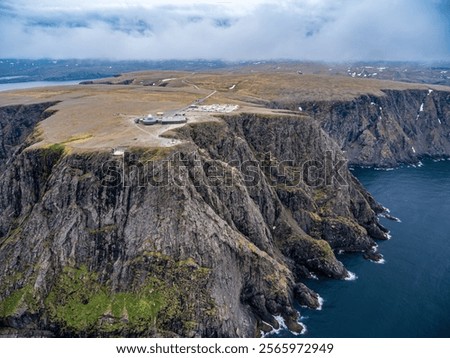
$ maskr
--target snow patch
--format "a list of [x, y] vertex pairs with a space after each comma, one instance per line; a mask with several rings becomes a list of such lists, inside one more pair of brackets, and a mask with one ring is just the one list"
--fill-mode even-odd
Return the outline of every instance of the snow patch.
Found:
[[419, 111], [422, 112], [424, 111], [424, 103], [422, 103]]
[[412, 149], [413, 153], [416, 153], [416, 151], [414, 147], [410, 148]]
[[235, 89], [236, 85], [237, 84], [233, 84], [230, 88], [229, 86], [229, 90], [231, 90]]

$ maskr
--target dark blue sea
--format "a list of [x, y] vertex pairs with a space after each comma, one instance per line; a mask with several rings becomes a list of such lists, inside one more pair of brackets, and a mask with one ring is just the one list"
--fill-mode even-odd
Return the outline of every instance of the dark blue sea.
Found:
[[[357, 277], [356, 281], [312, 280], [305, 283], [317, 292], [325, 300], [321, 311], [299, 308], [308, 332], [300, 337], [336, 338], [379, 337], [383, 338], [418, 337], [450, 337], [450, 161], [434, 162], [430, 160], [420, 167], [404, 167], [389, 171], [369, 169], [355, 169], [353, 173], [375, 197], [380, 203], [391, 210], [391, 214], [401, 219], [401, 223], [381, 219], [382, 224], [391, 231], [392, 239], [388, 241], [379, 243], [379, 251], [384, 255], [385, 264], [378, 264], [365, 260], [358, 254], [345, 254], [337, 256]], [[283, 336], [292, 336], [287, 332], [283, 332]]]

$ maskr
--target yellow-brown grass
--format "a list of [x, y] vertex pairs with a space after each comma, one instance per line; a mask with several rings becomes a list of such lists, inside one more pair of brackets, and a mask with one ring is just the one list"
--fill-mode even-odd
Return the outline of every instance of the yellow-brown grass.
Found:
[[[164, 131], [173, 129], [181, 125], [138, 127], [132, 119], [151, 113], [172, 111], [183, 108], [214, 91], [218, 91], [204, 103], [238, 104], [244, 112], [271, 113], [263, 106], [272, 101], [284, 101], [298, 103], [309, 101], [348, 100], [364, 94], [383, 96], [383, 89], [402, 89], [417, 88], [426, 89], [431, 86], [424, 85], [327, 75], [301, 75], [290, 69], [285, 71], [246, 72], [242, 71], [215, 73], [161, 72], [151, 72], [131, 73], [115, 78], [96, 81], [101, 82], [122, 83], [127, 80], [131, 85], [112, 84], [98, 84], [41, 88], [4, 92], [0, 98], [0, 106], [15, 104], [26, 104], [50, 101], [61, 101], [51, 109], [58, 111], [38, 125], [40, 143], [35, 146], [63, 143], [73, 149], [88, 150], [95, 150], [120, 146], [133, 146], [156, 147], [174, 145], [174, 140], [159, 137]], [[213, 118], [211, 114], [192, 115], [190, 121], [203, 121]]]

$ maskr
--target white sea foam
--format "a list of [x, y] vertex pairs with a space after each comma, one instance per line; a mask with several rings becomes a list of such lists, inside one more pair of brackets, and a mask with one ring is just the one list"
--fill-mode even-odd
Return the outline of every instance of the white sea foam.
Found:
[[293, 332], [291, 331], [292, 334], [296, 336], [303, 335], [305, 335], [306, 334], [308, 330], [306, 325], [302, 322], [301, 321], [304, 317], [301, 316], [299, 311], [296, 312], [298, 312], [298, 316], [299, 318], [297, 322], [303, 329], [302, 329], [301, 333]]
[[394, 168], [383, 168], [378, 167], [374, 168], [374, 170], [379, 171], [392, 171], [396, 169]]
[[315, 310], [320, 311], [321, 311], [323, 307], [324, 301], [324, 300], [319, 294], [318, 297], [319, 307]]
[[[372, 262], [378, 264], [384, 264], [385, 262], [385, 260], [381, 254], [381, 258], [378, 260], [376, 260], [368, 259]], [[377, 249], [375, 249], [375, 252], [377, 252]]]
[[268, 323], [263, 321], [263, 323], [271, 327], [273, 329], [269, 332], [265, 333], [262, 331], [261, 332], [261, 337], [264, 338], [270, 335], [277, 334], [283, 330], [283, 329], [287, 329], [287, 327], [285, 323], [283, 318], [280, 316], [274, 316], [275, 320], [279, 323], [279, 327], [278, 329], [274, 328], [271, 324]]
[[392, 235], [391, 237], [390, 232], [389, 232], [385, 234], [385, 236], [387, 240], [391, 240], [392, 239]]
[[302, 333], [294, 332], [290, 332], [296, 336], [300, 335], [304, 335], [306, 334], [308, 330], [306, 325], [303, 323], [299, 321], [297, 323], [303, 328], [301, 332]]
[[310, 273], [311, 278], [310, 276], [310, 278], [315, 280], [319, 280], [319, 279], [314, 273]]
[[353, 272], [348, 271], [348, 275], [345, 279], [344, 277], [344, 280], [349, 281], [355, 281], [358, 277], [357, 278], [356, 274], [352, 273]]
[[402, 221], [398, 218], [390, 214], [392, 212], [387, 208], [383, 207], [384, 210], [385, 211], [380, 213], [376, 216], [388, 219], [393, 221], [400, 222]]
[[[271, 331], [266, 333], [262, 331], [261, 332], [261, 338], [264, 338], [271, 335], [280, 333], [280, 332], [284, 330], [288, 330], [288, 328], [283, 317], [281, 316], [273, 316], [276, 321], [278, 322], [279, 328], [275, 329], [273, 326], [268, 323], [263, 321], [263, 323], [271, 327], [272, 329]], [[303, 328], [301, 333], [290, 331], [293, 335], [297, 336], [301, 334], [302, 335], [306, 334], [307, 330], [307, 328], [305, 324], [304, 324], [300, 321], [301, 317], [299, 312], [299, 317], [300, 317], [297, 323]]]
[[286, 326], [284, 318], [281, 316], [273, 316], [278, 323], [280, 327], [279, 329], [287, 329], [287, 326]]

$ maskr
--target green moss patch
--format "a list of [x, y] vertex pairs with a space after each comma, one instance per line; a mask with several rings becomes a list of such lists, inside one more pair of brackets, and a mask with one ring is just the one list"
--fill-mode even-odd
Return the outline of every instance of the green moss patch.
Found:
[[88, 270], [86, 266], [76, 267], [66, 267], [57, 279], [45, 301], [45, 305], [51, 320], [59, 325], [62, 331], [80, 335], [145, 335], [157, 331], [176, 331], [181, 334], [194, 330], [197, 324], [194, 319], [204, 307], [209, 313], [214, 313], [214, 305], [206, 291], [204, 286], [209, 273], [209, 269], [201, 267], [193, 260], [176, 261], [169, 257], [158, 252], [147, 252], [129, 264], [136, 282], [130, 282], [131, 290], [124, 292], [112, 292], [108, 285], [101, 283], [99, 275]]
[[45, 151], [49, 153], [47, 154], [52, 154], [61, 155], [64, 153], [65, 149], [65, 148], [64, 144], [58, 143], [54, 143], [45, 148]]
[[31, 313], [35, 313], [38, 308], [33, 292], [32, 286], [29, 285], [17, 290], [16, 290], [3, 300], [0, 301], [0, 317], [5, 318], [13, 316], [18, 313], [19, 310], [24, 309]]
[[14, 315], [22, 302], [23, 297], [25, 292], [24, 293], [24, 289], [21, 289], [14, 292], [4, 300], [0, 302], [0, 317], [8, 317]]
[[99, 325], [102, 318], [108, 318], [115, 323], [119, 322], [136, 324], [143, 320], [148, 324], [154, 322], [160, 309], [164, 304], [164, 296], [158, 288], [156, 283], [149, 282], [136, 292], [112, 293], [103, 285], [99, 283], [98, 274], [88, 271], [84, 265], [79, 268], [65, 268], [45, 301], [51, 317], [65, 328], [75, 331], [90, 331]]

